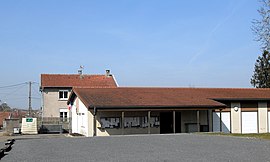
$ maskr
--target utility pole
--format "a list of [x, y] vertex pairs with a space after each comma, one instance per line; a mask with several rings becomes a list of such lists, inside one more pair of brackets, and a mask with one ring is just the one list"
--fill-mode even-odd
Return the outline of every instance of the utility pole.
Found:
[[32, 117], [32, 113], [31, 100], [31, 89], [32, 83], [33, 82], [29, 81], [29, 117]]

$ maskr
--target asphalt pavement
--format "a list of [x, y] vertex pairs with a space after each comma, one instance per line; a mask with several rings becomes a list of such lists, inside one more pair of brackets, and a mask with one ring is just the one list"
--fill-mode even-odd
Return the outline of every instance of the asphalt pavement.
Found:
[[87, 138], [83, 137], [71, 137], [45, 138], [45, 136], [40, 138], [33, 138], [17, 139], [11, 151], [0, 160], [9, 162], [18, 161], [22, 162], [23, 161], [32, 162], [37, 161], [41, 162], [54, 161], [72, 162], [76, 161], [121, 162], [159, 162], [182, 161], [203, 161], [207, 162], [216, 161], [258, 161], [262, 162], [266, 161], [270, 161], [270, 141], [257, 139], [222, 136], [203, 135], [197, 134], [178, 134], [174, 135], [149, 135], [127, 136], [95, 137], [91, 137]]

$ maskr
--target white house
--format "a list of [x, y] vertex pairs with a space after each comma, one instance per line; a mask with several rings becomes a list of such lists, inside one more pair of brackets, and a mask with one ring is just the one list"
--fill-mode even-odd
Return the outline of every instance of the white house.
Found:
[[69, 116], [68, 109], [66, 103], [73, 87], [104, 88], [113, 88], [117, 87], [117, 83], [113, 75], [111, 75], [109, 70], [107, 70], [105, 75], [97, 75], [75, 74], [41, 74], [41, 85], [40, 89], [42, 93], [42, 103], [43, 117], [54, 117], [59, 118], [59, 116], [62, 120], [66, 120]]

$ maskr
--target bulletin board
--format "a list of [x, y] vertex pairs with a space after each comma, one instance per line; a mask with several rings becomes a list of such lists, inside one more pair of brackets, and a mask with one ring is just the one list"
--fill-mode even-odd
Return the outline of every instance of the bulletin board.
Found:
[[[147, 128], [148, 126], [148, 117], [146, 116], [140, 117], [125, 117], [124, 120], [124, 128]], [[100, 120], [101, 128], [120, 128], [121, 126], [121, 118], [119, 117], [101, 117]], [[158, 116], [154, 117], [152, 116], [150, 119], [150, 127], [159, 127], [160, 125], [160, 121]]]
[[120, 128], [120, 117], [101, 117], [100, 120], [101, 128]]
[[[144, 128], [148, 127], [148, 117], [146, 116], [142, 117], [125, 117], [124, 126], [126, 128], [139, 127]], [[151, 117], [150, 120], [150, 127], [159, 127], [160, 124], [159, 117]]]
[[141, 123], [140, 125], [140, 117], [125, 117], [124, 120], [124, 127], [127, 128], [136, 127], [140, 127]]

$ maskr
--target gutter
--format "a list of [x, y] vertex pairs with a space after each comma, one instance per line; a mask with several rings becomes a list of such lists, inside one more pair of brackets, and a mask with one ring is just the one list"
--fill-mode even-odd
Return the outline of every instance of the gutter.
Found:
[[97, 108], [101, 110], [104, 110], [108, 109], [112, 110], [123, 109], [158, 109], [156, 110], [161, 109], [190, 109], [194, 108], [195, 109], [220, 109], [220, 108], [222, 109], [227, 107], [226, 105], [214, 106], [206, 105], [198, 106], [200, 105], [196, 106], [99, 106], [101, 107], [95, 106], [93, 105], [92, 107], [90, 104], [89, 109], [97, 109]]

